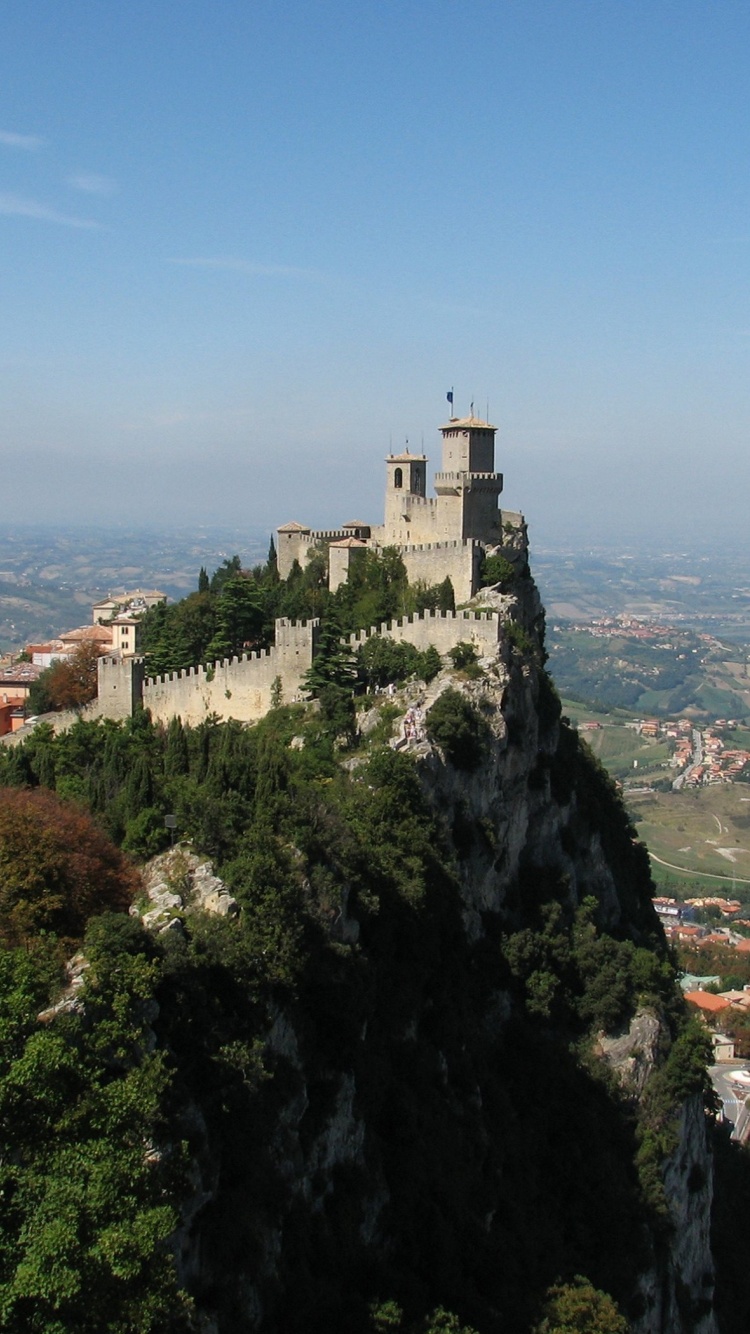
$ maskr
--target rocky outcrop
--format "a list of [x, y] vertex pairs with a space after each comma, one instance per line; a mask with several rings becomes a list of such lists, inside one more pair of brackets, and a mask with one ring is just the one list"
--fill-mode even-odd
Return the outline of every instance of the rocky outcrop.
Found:
[[198, 910], [230, 918], [239, 916], [239, 906], [222, 881], [214, 874], [211, 862], [180, 844], [168, 851], [150, 860], [142, 871], [146, 901], [132, 905], [131, 914], [139, 916], [148, 929], [160, 931], [179, 929], [180, 915]]
[[652, 1009], [639, 1009], [624, 1033], [613, 1035], [599, 1034], [596, 1046], [597, 1052], [612, 1069], [625, 1093], [636, 1098], [640, 1097], [657, 1064], [659, 1044], [662, 1037], [662, 1023]]

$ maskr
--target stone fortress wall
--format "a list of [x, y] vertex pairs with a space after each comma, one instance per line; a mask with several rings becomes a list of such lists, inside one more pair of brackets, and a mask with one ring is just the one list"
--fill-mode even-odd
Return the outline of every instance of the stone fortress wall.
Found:
[[296, 622], [283, 618], [276, 621], [276, 644], [268, 650], [222, 660], [208, 667], [200, 666], [143, 681], [142, 705], [149, 709], [153, 720], [164, 723], [179, 715], [185, 725], [196, 726], [210, 714], [245, 722], [259, 721], [275, 704], [290, 703], [299, 698], [305, 674], [311, 665], [317, 645], [318, 621]]
[[[303, 678], [312, 663], [318, 641], [318, 621], [299, 622], [283, 619], [276, 621], [276, 644], [269, 650], [153, 678], [145, 678], [143, 659], [101, 658], [99, 665], [99, 692], [97, 700], [83, 712], [86, 718], [109, 718], [120, 721], [129, 717], [141, 704], [150, 710], [153, 721], [165, 724], [178, 715], [185, 725], [197, 726], [211, 713], [220, 719], [251, 723], [260, 720], [275, 704], [295, 702], [304, 697]], [[376, 626], [351, 636], [349, 642], [354, 649], [374, 635], [409, 643], [422, 651], [432, 644], [443, 657], [460, 642], [472, 642], [481, 657], [494, 651], [502, 634], [499, 613], [490, 611], [426, 612]]]
[[417, 545], [400, 546], [399, 553], [405, 566], [410, 583], [422, 582], [429, 586], [441, 582], [448, 576], [451, 580], [456, 601], [460, 603], [468, 601], [479, 582], [479, 572], [484, 554], [484, 549], [480, 543], [470, 539], [465, 540], [425, 543]]
[[501, 636], [501, 622], [497, 612], [464, 610], [455, 612], [427, 611], [383, 624], [350, 636], [348, 642], [354, 650], [373, 636], [408, 643], [422, 652], [432, 645], [443, 657], [459, 643], [472, 643], [481, 658], [495, 652]]

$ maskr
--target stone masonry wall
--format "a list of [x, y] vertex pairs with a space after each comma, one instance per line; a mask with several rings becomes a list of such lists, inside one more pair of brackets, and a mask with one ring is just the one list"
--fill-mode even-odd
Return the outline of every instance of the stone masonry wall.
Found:
[[[101, 659], [98, 698], [82, 712], [86, 718], [129, 718], [142, 690], [142, 705], [150, 710], [153, 720], [165, 724], [178, 715], [186, 725], [196, 726], [212, 713], [221, 719], [254, 722], [263, 717], [276, 703], [292, 703], [304, 692], [302, 683], [317, 648], [318, 621], [296, 623], [285, 618], [276, 621], [276, 644], [269, 651], [216, 662], [211, 668], [197, 667], [143, 681], [143, 659]], [[460, 641], [474, 644], [480, 656], [494, 653], [502, 632], [499, 613], [490, 611], [426, 612], [351, 635], [349, 642], [355, 649], [373, 635], [411, 644], [422, 651], [432, 644], [443, 656]], [[80, 715], [55, 716], [56, 730], [65, 730]]]
[[421, 614], [386, 623], [376, 628], [349, 636], [349, 644], [355, 649], [373, 635], [411, 644], [422, 652], [432, 644], [442, 656], [460, 642], [473, 643], [480, 657], [494, 653], [501, 635], [500, 618], [496, 612], [477, 611], [439, 612], [427, 611]]
[[400, 551], [410, 583], [421, 581], [430, 585], [442, 582], [446, 577], [450, 577], [457, 603], [466, 602], [471, 598], [479, 582], [479, 571], [484, 551], [478, 542], [465, 541], [439, 542], [425, 545], [400, 547]]
[[[146, 680], [143, 687], [143, 705], [150, 710], [153, 720], [166, 723], [174, 716], [180, 716], [184, 724], [193, 726], [203, 722], [208, 714], [215, 713], [223, 720], [233, 719], [244, 722], [256, 721], [264, 716], [275, 703], [292, 703], [301, 691], [303, 677], [311, 665], [317, 640], [318, 621], [295, 623], [284, 618], [276, 622], [276, 645], [267, 651], [219, 661], [209, 668], [199, 667]], [[278, 700], [274, 700], [274, 688], [277, 682], [280, 692]]]

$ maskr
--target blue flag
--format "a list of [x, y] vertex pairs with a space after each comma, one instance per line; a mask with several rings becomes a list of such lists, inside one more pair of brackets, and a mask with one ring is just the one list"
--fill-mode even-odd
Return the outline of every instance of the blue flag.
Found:
[[454, 396], [453, 391], [449, 391], [446, 395], [448, 403], [452, 406], [454, 401]]

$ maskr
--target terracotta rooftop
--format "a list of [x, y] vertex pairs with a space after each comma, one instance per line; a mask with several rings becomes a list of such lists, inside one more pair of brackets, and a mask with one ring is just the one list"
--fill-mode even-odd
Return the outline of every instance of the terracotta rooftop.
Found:
[[18, 683], [23, 684], [35, 681], [41, 673], [42, 668], [31, 663], [22, 662], [0, 669], [0, 684]]
[[709, 992], [700, 991], [686, 992], [684, 998], [706, 1012], [716, 1013], [729, 1007], [730, 1002], [720, 996]]
[[70, 643], [93, 642], [107, 644], [112, 642], [112, 632], [109, 626], [97, 625], [80, 627], [60, 635], [60, 640], [64, 643]]
[[335, 548], [353, 549], [355, 548], [362, 549], [367, 547], [367, 543], [354, 537], [350, 537], [334, 542], [330, 543], [330, 547]]
[[291, 521], [279, 526], [277, 530], [279, 532], [297, 532], [308, 533], [311, 531], [309, 527], [295, 521]]

